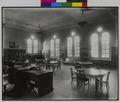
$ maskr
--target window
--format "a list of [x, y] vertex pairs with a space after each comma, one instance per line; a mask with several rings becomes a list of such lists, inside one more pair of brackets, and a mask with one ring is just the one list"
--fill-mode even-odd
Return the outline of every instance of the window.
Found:
[[55, 36], [51, 41], [50, 44], [50, 53], [51, 57], [59, 57], [60, 55], [60, 41], [57, 37], [57, 40]]
[[59, 56], [59, 39], [56, 39], [56, 50], [55, 48], [56, 52], [56, 56]]
[[110, 58], [110, 40], [109, 33], [108, 32], [104, 32], [103, 34], [102, 32], [101, 43], [101, 48], [102, 46], [101, 50], [102, 58]]
[[33, 40], [33, 53], [37, 53], [38, 48], [38, 44], [37, 40]]
[[72, 37], [69, 37], [67, 40], [67, 47], [68, 49], [67, 48], [68, 57], [72, 57]]
[[79, 36], [77, 36], [73, 35], [74, 33], [73, 34], [72, 32], [72, 37], [68, 37], [67, 42], [67, 53], [68, 57], [80, 57], [80, 41]]
[[45, 40], [43, 43], [43, 48], [42, 53], [45, 54], [47, 53], [47, 42]]
[[51, 40], [51, 44], [50, 42], [51, 48], [51, 57], [54, 57], [54, 52], [55, 54], [54, 49], [54, 40]]
[[35, 40], [33, 36], [31, 36], [31, 38], [27, 40], [27, 52], [30, 53], [38, 53], [38, 43], [36, 39]]
[[74, 40], [74, 47], [75, 53], [75, 57], [79, 57], [80, 55], [80, 49], [79, 51], [80, 47], [79, 45], [80, 41], [78, 36], [76, 36]]
[[104, 32], [102, 28], [101, 27], [97, 30], [98, 32], [91, 35], [91, 57], [96, 58], [110, 58], [111, 57], [110, 54], [110, 36], [108, 32]]
[[28, 53], [32, 53], [32, 41], [33, 40], [29, 39], [27, 41], [27, 51]]
[[98, 50], [99, 52], [98, 47], [98, 34], [92, 34], [91, 39], [91, 56], [95, 58], [99, 57], [98, 56]]

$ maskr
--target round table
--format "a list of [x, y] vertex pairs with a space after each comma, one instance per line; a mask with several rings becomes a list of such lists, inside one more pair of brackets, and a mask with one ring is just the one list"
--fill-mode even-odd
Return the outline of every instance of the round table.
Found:
[[91, 78], [91, 77], [95, 79], [95, 86], [96, 92], [98, 90], [98, 86], [97, 81], [98, 81], [98, 77], [102, 77], [108, 73], [108, 71], [104, 70], [102, 70], [94, 68], [91, 68], [87, 69], [77, 69], [77, 71], [84, 70], [84, 74], [89, 77]]

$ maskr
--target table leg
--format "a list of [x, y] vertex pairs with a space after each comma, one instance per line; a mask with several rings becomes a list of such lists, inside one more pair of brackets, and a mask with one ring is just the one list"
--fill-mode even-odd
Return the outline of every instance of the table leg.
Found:
[[95, 92], [99, 91], [98, 90], [98, 85], [99, 87], [97, 78], [96, 76], [95, 81]]

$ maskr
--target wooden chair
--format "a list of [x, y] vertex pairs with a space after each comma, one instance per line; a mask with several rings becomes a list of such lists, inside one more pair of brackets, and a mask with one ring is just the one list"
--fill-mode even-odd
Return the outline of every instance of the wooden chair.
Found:
[[106, 88], [109, 88], [109, 80], [110, 72], [108, 72], [108, 73], [104, 75], [104, 76], [100, 78], [99, 82], [100, 86], [101, 89], [103, 87], [101, 86], [106, 86]]
[[76, 80], [76, 73], [75, 73], [73, 68], [70, 68], [71, 74], [71, 81]]
[[58, 61], [58, 70], [61, 70], [61, 61]]
[[3, 90], [2, 90], [4, 94], [7, 90], [7, 86], [9, 83], [7, 79], [8, 79], [8, 74], [4, 74], [3, 77], [3, 81], [2, 86], [3, 84]]
[[84, 84], [84, 86], [87, 85], [89, 85], [89, 78], [86, 77], [84, 73], [84, 70], [79, 70], [77, 74], [77, 85], [78, 87], [81, 82], [81, 85]]
[[46, 63], [46, 70], [50, 70], [50, 61], [46, 61], [45, 65]]

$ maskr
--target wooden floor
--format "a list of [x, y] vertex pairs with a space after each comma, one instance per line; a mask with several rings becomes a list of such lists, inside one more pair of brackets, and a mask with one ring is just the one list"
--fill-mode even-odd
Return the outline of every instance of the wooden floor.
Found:
[[103, 86], [102, 90], [97, 90], [99, 91], [95, 92], [94, 80], [91, 80], [89, 87], [87, 86], [83, 87], [85, 86], [77, 87], [76, 82], [76, 80], [75, 79], [72, 83], [71, 80], [70, 68], [74, 66], [62, 65], [62, 67], [61, 71], [58, 71], [54, 72], [54, 76], [53, 79], [54, 77], [53, 83], [54, 91], [44, 96], [39, 98], [40, 97], [34, 97], [30, 94], [29, 93], [25, 93], [25, 94], [21, 96], [16, 98], [14, 97], [8, 96], [4, 96], [4, 99], [7, 100], [116, 100], [118, 97], [118, 72], [115, 70], [110, 70], [110, 69], [108, 70], [112, 73], [110, 73], [110, 81], [109, 79], [110, 87], [108, 91], [105, 86], [104, 88]]

